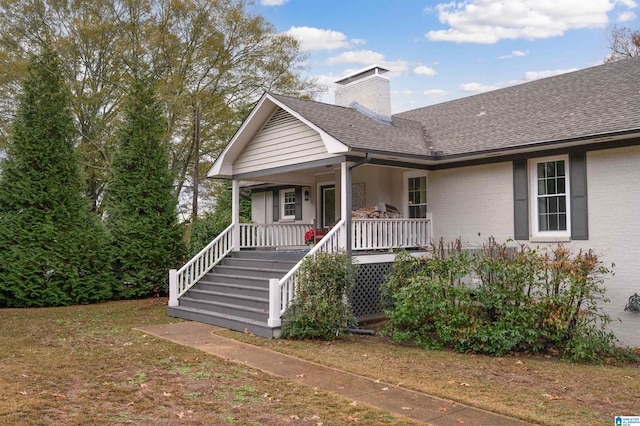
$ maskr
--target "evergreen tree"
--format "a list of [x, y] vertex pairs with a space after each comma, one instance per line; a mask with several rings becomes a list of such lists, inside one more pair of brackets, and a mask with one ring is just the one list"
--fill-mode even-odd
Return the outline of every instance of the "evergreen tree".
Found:
[[0, 178], [0, 306], [26, 307], [31, 306], [55, 306], [105, 301], [112, 296], [113, 280], [110, 276], [106, 234], [99, 219], [90, 210], [90, 203], [84, 196], [84, 185], [74, 145], [75, 128], [70, 108], [68, 89], [61, 78], [61, 66], [57, 56], [50, 48], [44, 47], [40, 53], [31, 57], [27, 78], [23, 83], [18, 108]]
[[167, 145], [161, 107], [155, 95], [154, 83], [147, 79], [137, 79], [132, 83], [125, 107], [125, 116], [118, 135], [118, 151], [114, 158], [112, 179], [108, 186], [105, 207], [108, 229], [110, 230], [114, 261], [113, 266], [116, 277], [122, 284], [120, 296], [126, 298], [168, 293], [168, 269], [179, 266], [184, 254], [181, 228], [177, 224], [176, 204], [177, 200], [173, 192], [173, 183], [168, 164]]

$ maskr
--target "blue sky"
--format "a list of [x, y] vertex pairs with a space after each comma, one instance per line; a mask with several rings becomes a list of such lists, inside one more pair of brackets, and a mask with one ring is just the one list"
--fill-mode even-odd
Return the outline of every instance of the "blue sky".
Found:
[[262, 15], [274, 25], [278, 32], [290, 34], [298, 39], [307, 58], [307, 75], [315, 77], [329, 89], [320, 100], [333, 104], [333, 82], [342, 76], [372, 64], [378, 64], [391, 69], [392, 109], [394, 113], [458, 98], [571, 70], [581, 69], [601, 63], [608, 53], [608, 35], [613, 24], [635, 29], [639, 27], [637, 0], [460, 0], [456, 2], [421, 0], [256, 0], [255, 12]]

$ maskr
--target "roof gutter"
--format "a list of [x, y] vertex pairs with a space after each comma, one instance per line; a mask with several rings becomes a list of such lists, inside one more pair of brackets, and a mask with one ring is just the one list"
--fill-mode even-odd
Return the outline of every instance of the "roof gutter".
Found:
[[[447, 154], [441, 151], [436, 151], [432, 150], [429, 154], [405, 154], [396, 152], [379, 150], [367, 150], [366, 155], [376, 154], [416, 160], [421, 160], [427, 165], [442, 165], [453, 162], [508, 157], [520, 154], [528, 154], [539, 151], [560, 150], [572, 147], [583, 146], [590, 150], [603, 149], [608, 147], [602, 144], [609, 142], [631, 141], [640, 137], [640, 128], [634, 128], [621, 131], [603, 133], [583, 136], [561, 140], [556, 140], [540, 141], [522, 145], [498, 148], [474, 152], [468, 152], [453, 154]], [[364, 152], [364, 150], [352, 149], [352, 152]], [[367, 162], [372, 161], [364, 159], [362, 162]], [[637, 144], [639, 143], [629, 142], [631, 144]]]

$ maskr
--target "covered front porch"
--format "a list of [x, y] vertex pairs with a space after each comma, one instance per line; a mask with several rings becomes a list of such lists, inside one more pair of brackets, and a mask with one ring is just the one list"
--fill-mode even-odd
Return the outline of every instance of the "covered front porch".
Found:
[[[284, 174], [252, 176], [252, 181], [260, 181], [253, 205], [253, 223], [240, 223], [239, 212], [241, 185], [255, 189], [247, 179], [232, 179], [233, 223], [203, 250], [180, 269], [170, 271], [170, 312], [177, 314], [183, 299], [201, 281], [211, 280], [217, 266], [225, 264], [225, 259], [238, 252], [271, 252], [270, 258], [274, 260], [299, 252], [300, 258], [291, 266], [265, 279], [272, 268], [264, 265], [244, 272], [234, 271], [235, 276], [249, 273], [263, 275], [264, 301], [260, 309], [264, 315], [261, 319], [273, 333], [267, 337], [277, 337], [283, 313], [296, 297], [296, 277], [304, 257], [321, 252], [347, 251], [363, 269], [384, 264], [387, 269], [393, 260], [393, 252], [400, 249], [423, 250], [430, 245], [432, 238], [432, 217], [426, 210], [426, 188], [412, 188], [416, 200], [424, 202], [417, 211], [421, 217], [380, 217], [370, 218], [354, 217], [354, 198], [362, 197], [380, 201], [384, 195], [394, 193], [395, 197], [384, 198], [390, 203], [401, 204], [403, 190], [391, 191], [383, 188], [383, 194], [376, 194], [380, 176], [389, 176], [389, 171], [377, 166], [369, 165], [360, 169], [355, 168], [364, 164], [343, 159], [340, 163], [331, 165], [329, 173], [325, 164], [316, 164], [298, 171], [288, 171]], [[379, 283], [360, 282], [365, 292], [376, 291]], [[320, 230], [319, 235], [308, 244], [308, 234]], [[359, 280], [372, 281], [372, 273], [365, 273]], [[406, 170], [395, 171], [395, 175], [407, 177]], [[358, 186], [353, 184], [354, 170], [358, 170], [356, 174]], [[366, 187], [368, 194], [353, 193]], [[255, 285], [256, 279], [250, 278], [247, 285]], [[217, 289], [206, 295], [215, 298]], [[333, 183], [332, 191], [322, 191]], [[327, 194], [334, 194], [334, 199], [327, 199]], [[364, 299], [378, 298], [365, 294]], [[333, 212], [326, 212], [330, 207], [334, 208]]]

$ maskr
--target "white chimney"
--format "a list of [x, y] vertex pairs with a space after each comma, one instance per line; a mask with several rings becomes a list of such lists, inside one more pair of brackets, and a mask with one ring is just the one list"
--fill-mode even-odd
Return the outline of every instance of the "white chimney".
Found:
[[390, 79], [382, 75], [390, 70], [381, 67], [377, 65], [374, 65], [355, 72], [337, 81], [338, 87], [335, 92], [335, 105], [354, 108], [386, 124], [391, 124]]

